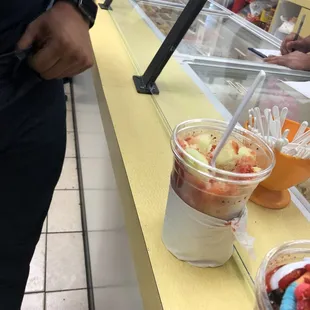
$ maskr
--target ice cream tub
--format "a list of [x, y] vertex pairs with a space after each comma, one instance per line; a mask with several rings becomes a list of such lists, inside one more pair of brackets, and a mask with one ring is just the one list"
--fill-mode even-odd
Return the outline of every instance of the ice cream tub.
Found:
[[274, 166], [274, 154], [267, 144], [258, 137], [247, 130], [239, 126], [234, 129], [229, 139], [216, 160], [216, 167], [211, 167], [210, 162], [214, 150], [228, 124], [222, 121], [207, 119], [188, 120], [180, 124], [174, 129], [171, 139], [171, 145], [174, 156], [174, 163], [171, 175], [170, 187], [165, 216], [162, 239], [167, 249], [179, 259], [201, 267], [216, 267], [224, 264], [231, 256], [233, 252], [233, 243], [235, 238], [250, 251], [253, 245], [253, 239], [248, 236], [246, 231], [247, 213], [245, 205], [256, 186], [270, 174]]

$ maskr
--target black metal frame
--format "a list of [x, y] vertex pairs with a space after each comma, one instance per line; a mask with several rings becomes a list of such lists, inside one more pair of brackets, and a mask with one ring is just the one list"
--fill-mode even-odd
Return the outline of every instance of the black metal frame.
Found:
[[111, 5], [113, 1], [114, 0], [105, 0], [104, 3], [100, 3], [99, 6], [101, 9], [106, 10], [111, 10]]
[[203, 8], [207, 0], [189, 0], [188, 4], [187, 4], [179, 17], [169, 33], [151, 62], [145, 72], [142, 76], [132, 76], [138, 93], [147, 94], [159, 94], [159, 90], [156, 85], [155, 82], [174, 52], [188, 30], [200, 12]]

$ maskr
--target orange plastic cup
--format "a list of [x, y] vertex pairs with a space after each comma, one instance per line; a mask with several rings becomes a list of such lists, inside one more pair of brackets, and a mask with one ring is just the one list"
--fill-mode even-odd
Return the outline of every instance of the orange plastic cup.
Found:
[[[250, 200], [264, 207], [274, 209], [280, 209], [285, 207], [290, 203], [291, 199], [290, 194], [288, 190], [289, 188], [305, 181], [310, 177], [310, 159], [303, 159], [284, 154], [276, 150], [273, 153], [275, 153], [276, 164], [270, 176], [262, 182], [259, 185], [253, 193]], [[286, 119], [282, 130], [289, 129], [290, 131], [288, 137], [288, 141], [292, 141], [300, 125], [298, 122]], [[308, 127], [306, 131], [310, 130]]]

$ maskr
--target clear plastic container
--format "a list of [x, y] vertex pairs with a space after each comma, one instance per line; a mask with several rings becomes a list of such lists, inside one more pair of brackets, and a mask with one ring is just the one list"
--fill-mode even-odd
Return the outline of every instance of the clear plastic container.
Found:
[[[239, 216], [252, 193], [259, 183], [269, 176], [275, 164], [273, 152], [265, 142], [249, 131], [241, 127], [236, 127], [233, 131], [231, 137], [256, 152], [258, 165], [262, 170], [256, 173], [237, 173], [218, 169], [207, 164], [200, 162], [190, 155], [186, 153], [180, 144], [179, 139], [184, 139], [189, 136], [201, 133], [212, 133], [219, 140], [227, 127], [227, 122], [208, 119], [197, 119], [183, 122], [176, 127], [173, 132], [171, 142], [172, 150], [174, 154], [174, 164], [171, 176], [171, 186], [177, 195], [187, 204], [191, 207], [207, 215], [224, 220], [230, 220]], [[187, 162], [194, 163], [195, 168]]]
[[268, 297], [266, 289], [266, 274], [268, 273], [277, 267], [287, 264], [304, 260], [305, 258], [310, 257], [310, 240], [296, 240], [287, 242], [280, 246], [275, 248], [268, 252], [268, 253], [263, 260], [258, 270], [255, 283], [255, 291], [257, 303], [256, 308], [258, 310], [272, 310], [274, 309]]

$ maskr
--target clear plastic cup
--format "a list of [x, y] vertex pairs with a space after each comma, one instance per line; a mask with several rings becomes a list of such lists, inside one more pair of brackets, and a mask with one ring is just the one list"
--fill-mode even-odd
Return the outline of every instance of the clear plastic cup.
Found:
[[[174, 129], [171, 140], [171, 145], [174, 156], [174, 164], [171, 176], [171, 186], [177, 195], [188, 205], [196, 210], [213, 217], [224, 220], [230, 220], [239, 216], [252, 193], [259, 183], [269, 176], [275, 164], [274, 153], [264, 141], [251, 132], [241, 127], [236, 127], [233, 131], [231, 137], [256, 152], [258, 165], [262, 170], [256, 173], [239, 173], [222, 170], [199, 161], [184, 151], [179, 141], [193, 135], [203, 133], [212, 133], [219, 140], [226, 129], [228, 124], [227, 122], [209, 119], [196, 119], [183, 122]], [[189, 161], [195, 165], [188, 164]]]
[[256, 302], [257, 300], [256, 309], [259, 310], [272, 310], [274, 309], [268, 297], [268, 294], [266, 290], [266, 275], [277, 267], [287, 264], [300, 261], [310, 257], [310, 240], [297, 240], [284, 243], [284, 244], [269, 251], [263, 260], [259, 268], [256, 277], [255, 286]]

